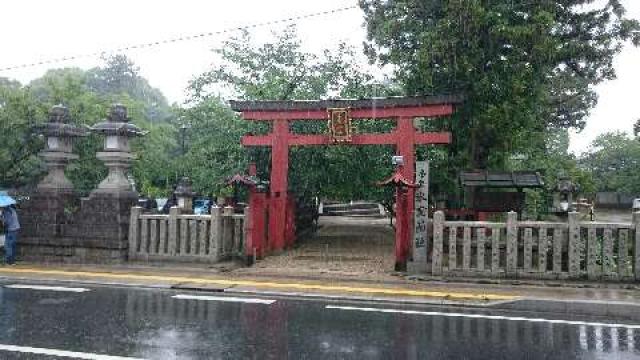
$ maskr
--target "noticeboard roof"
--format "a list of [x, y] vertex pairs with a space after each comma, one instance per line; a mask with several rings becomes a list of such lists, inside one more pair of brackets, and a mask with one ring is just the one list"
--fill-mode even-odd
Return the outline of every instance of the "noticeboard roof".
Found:
[[544, 182], [539, 172], [531, 171], [505, 172], [493, 172], [481, 170], [482, 171], [468, 171], [460, 173], [460, 180], [463, 187], [507, 188], [540, 188], [544, 187]]

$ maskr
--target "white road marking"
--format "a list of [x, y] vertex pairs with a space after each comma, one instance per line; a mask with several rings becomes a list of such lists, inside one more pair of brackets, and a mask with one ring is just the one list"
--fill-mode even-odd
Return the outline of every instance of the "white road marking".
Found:
[[6, 288], [20, 289], [43, 290], [49, 291], [68, 292], [74, 292], [78, 293], [87, 292], [91, 289], [83, 288], [63, 287], [53, 286], [33, 285], [13, 284], [11, 285], [5, 285]]
[[230, 302], [252, 303], [255, 304], [264, 304], [268, 305], [272, 304], [276, 302], [276, 300], [268, 299], [250, 298], [238, 297], [216, 296], [207, 296], [185, 295], [173, 295], [172, 298], [178, 299], [193, 300], [213, 301]]
[[43, 348], [39, 348], [19, 346], [0, 344], [0, 351], [4, 351], [26, 353], [71, 358], [93, 360], [144, 360], [140, 358], [113, 356], [89, 353], [67, 351], [61, 350]]
[[431, 316], [460, 317], [482, 319], [516, 321], [523, 321], [539, 323], [564, 324], [581, 326], [581, 325], [598, 327], [617, 328], [640, 329], [640, 325], [632, 324], [625, 324], [603, 323], [565, 320], [521, 317], [502, 316], [478, 314], [456, 313], [421, 311], [395, 309], [375, 308], [367, 308], [344, 306], [325, 305], [325, 308], [352, 311], [391, 313], [395, 313], [415, 315]]

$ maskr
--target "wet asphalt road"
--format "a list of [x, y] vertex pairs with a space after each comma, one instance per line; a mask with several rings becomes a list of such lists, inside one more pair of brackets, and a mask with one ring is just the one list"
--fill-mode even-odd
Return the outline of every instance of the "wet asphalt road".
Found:
[[[51, 349], [105, 355], [151, 359], [488, 359], [625, 359], [640, 358], [640, 329], [584, 324], [534, 322], [521, 319], [483, 318], [466, 317], [471, 312], [458, 309], [414, 307], [415, 313], [377, 312], [382, 308], [391, 311], [410, 309], [399, 305], [383, 304], [330, 302], [259, 297], [276, 301], [271, 303], [243, 303], [172, 298], [176, 295], [199, 296], [225, 296], [218, 293], [192, 293], [169, 290], [120, 288], [59, 284], [64, 287], [77, 286], [90, 289], [86, 292], [64, 292], [5, 287], [16, 282], [2, 282], [0, 289], [0, 359], [62, 359], [45, 352]], [[550, 315], [484, 312], [488, 315], [549, 319], [556, 318]], [[40, 355], [7, 349], [7, 345], [40, 349]], [[427, 314], [423, 311], [445, 312], [454, 311], [462, 314], [455, 316]], [[576, 319], [588, 322], [607, 322], [607, 319]]]

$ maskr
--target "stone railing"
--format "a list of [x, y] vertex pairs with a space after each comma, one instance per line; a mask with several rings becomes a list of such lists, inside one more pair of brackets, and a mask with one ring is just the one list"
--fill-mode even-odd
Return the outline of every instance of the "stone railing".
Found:
[[171, 208], [169, 215], [142, 214], [142, 207], [132, 207], [129, 235], [129, 259], [139, 261], [154, 261], [213, 262], [243, 255], [246, 228], [244, 214], [234, 214], [231, 207], [222, 208], [212, 207], [210, 215], [181, 214], [177, 207]]
[[445, 221], [443, 212], [435, 212], [433, 220], [433, 230], [432, 243], [428, 248], [428, 255], [427, 271], [434, 275], [556, 279], [627, 280], [640, 280], [640, 257], [635, 250], [640, 248], [640, 214], [634, 214], [633, 223], [614, 223], [580, 222], [577, 213], [570, 213], [567, 222], [542, 222], [518, 221], [516, 212], [507, 213], [507, 223], [485, 222]]

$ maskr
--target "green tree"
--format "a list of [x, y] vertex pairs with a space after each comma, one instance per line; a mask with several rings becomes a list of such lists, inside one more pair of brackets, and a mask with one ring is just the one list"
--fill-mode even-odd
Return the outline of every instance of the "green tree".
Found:
[[598, 100], [592, 86], [615, 77], [613, 58], [621, 50], [624, 41], [632, 40], [637, 46], [640, 42], [640, 23], [624, 16], [624, 7], [616, 0], [596, 4], [591, 0], [532, 1], [490, 0], [447, 1], [438, 0], [359, 0], [365, 14], [369, 41], [366, 52], [381, 63], [395, 65], [397, 79], [403, 84], [407, 94], [460, 93], [466, 96], [465, 102], [449, 125], [454, 135], [449, 162], [456, 167], [503, 168], [511, 155], [527, 147], [544, 148], [545, 132], [548, 127], [583, 129], [586, 116]]
[[[197, 78], [191, 85], [192, 100], [197, 106], [186, 111], [186, 116], [196, 123], [204, 121], [202, 116], [198, 115], [204, 109], [218, 109], [220, 101], [213, 91], [220, 88], [238, 98], [250, 100], [277, 100], [318, 99], [332, 97], [363, 97], [387, 95], [394, 92], [393, 86], [381, 86], [361, 66], [353, 49], [341, 44], [334, 50], [327, 50], [319, 57], [302, 50], [294, 27], [289, 27], [271, 42], [256, 46], [247, 32], [225, 42], [218, 52], [223, 61], [221, 65]], [[394, 151], [389, 147], [372, 147], [362, 148], [343, 146], [333, 146], [324, 148], [308, 147], [291, 149], [290, 172], [290, 189], [303, 196], [317, 195], [337, 199], [379, 199], [385, 197], [384, 190], [375, 187], [374, 183], [389, 175], [391, 170], [390, 156]], [[206, 131], [194, 131], [194, 135], [203, 133], [204, 139], [194, 140], [194, 144], [200, 144], [212, 153], [231, 154], [229, 158], [233, 166], [225, 168], [218, 164], [205, 171], [218, 173], [208, 179], [220, 179], [235, 172], [242, 171], [246, 165], [245, 152], [238, 143], [243, 132], [262, 133], [269, 130], [262, 124], [249, 124], [236, 116], [219, 114], [214, 127], [219, 132], [234, 135], [223, 139], [214, 138], [214, 134], [205, 135]], [[260, 177], [267, 179], [270, 160], [269, 152], [265, 149], [252, 149], [251, 154], [258, 165]], [[299, 133], [318, 133], [327, 131], [325, 122], [298, 122], [292, 123], [292, 131]], [[392, 125], [387, 122], [375, 121], [358, 121], [358, 131], [388, 131]]]
[[640, 144], [637, 140], [632, 138], [626, 132], [609, 132], [598, 136], [592, 143], [587, 153], [582, 155], [580, 161], [580, 165], [592, 173], [595, 184], [596, 191], [611, 191], [632, 194], [640, 194]]
[[27, 185], [35, 177], [40, 175], [43, 170], [35, 154], [42, 145], [42, 140], [31, 133], [30, 128], [35, 124], [33, 120], [41, 115], [36, 101], [30, 93], [17, 82], [0, 77], [0, 188], [11, 188]]

